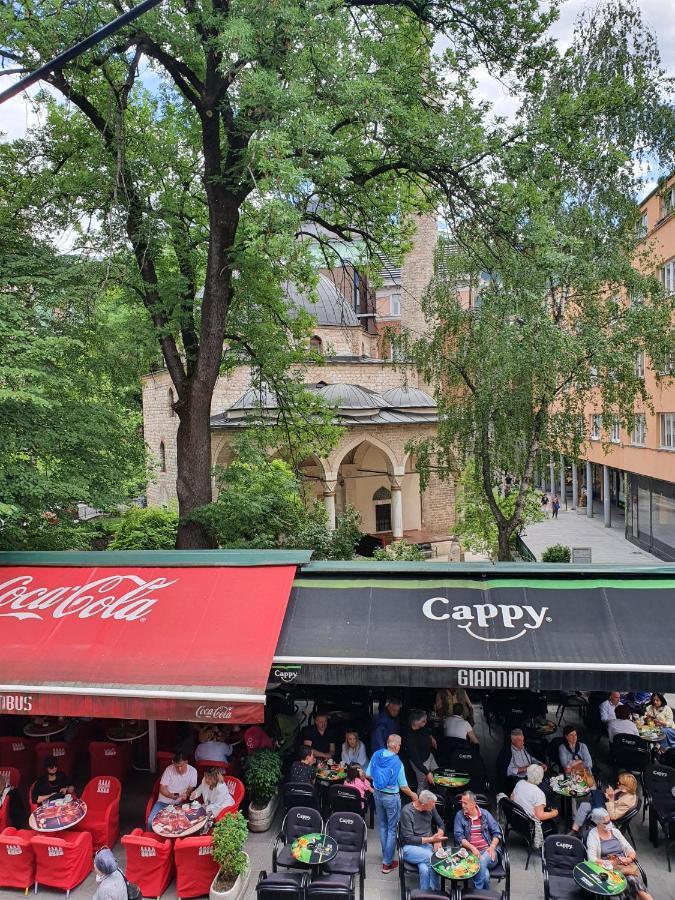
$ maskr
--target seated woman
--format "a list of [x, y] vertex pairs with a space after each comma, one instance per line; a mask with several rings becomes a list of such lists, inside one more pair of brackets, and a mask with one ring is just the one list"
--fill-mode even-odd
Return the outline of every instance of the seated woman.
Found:
[[585, 769], [590, 771], [594, 766], [587, 745], [578, 741], [578, 737], [576, 729], [573, 725], [566, 725], [563, 731], [564, 740], [559, 747], [559, 758], [560, 764], [566, 774]]
[[659, 693], [652, 693], [649, 705], [645, 708], [644, 717], [648, 723], [652, 723], [665, 728], [675, 728], [672, 709], [668, 705], [664, 695]]
[[38, 805], [49, 799], [62, 797], [67, 794], [75, 794], [75, 789], [69, 778], [59, 770], [57, 760], [53, 755], [44, 759], [45, 774], [35, 781], [31, 794], [31, 802]]
[[344, 786], [356, 788], [359, 792], [363, 805], [364, 811], [367, 807], [368, 801], [368, 794], [374, 791], [369, 781], [365, 776], [361, 768], [357, 765], [349, 765], [347, 769], [347, 776], [344, 783]]
[[616, 734], [627, 734], [639, 736], [638, 730], [636, 724], [631, 719], [631, 712], [629, 707], [624, 704], [620, 704], [615, 711], [616, 718], [608, 722], [608, 734], [610, 742], [612, 742]]
[[544, 770], [542, 766], [537, 764], [530, 764], [526, 771], [526, 778], [518, 781], [515, 786], [510, 798], [517, 805], [532, 819], [537, 823], [537, 842], [541, 835], [549, 834], [556, 830], [554, 823], [550, 821], [558, 816], [558, 809], [546, 810], [546, 796], [540, 785], [544, 777]]
[[638, 784], [636, 778], [628, 772], [624, 772], [619, 775], [616, 789], [610, 786], [605, 789], [603, 798], [602, 793], [596, 789], [594, 780], [591, 785], [591, 802], [583, 801], [578, 804], [572, 828], [570, 834], [577, 834], [586, 821], [593, 808], [606, 808], [612, 822], [619, 820], [636, 806], [638, 800], [637, 795]]
[[348, 764], [354, 764], [365, 770], [368, 764], [368, 759], [365, 747], [357, 732], [352, 730], [346, 732], [344, 744], [342, 744], [341, 761]]
[[595, 826], [589, 833], [587, 845], [587, 857], [591, 861], [610, 864], [612, 868], [624, 875], [628, 884], [628, 896], [642, 900], [653, 900], [652, 895], [648, 893], [639, 869], [636, 864], [636, 851], [612, 823], [608, 811], [603, 808], [592, 809], [591, 818]]
[[207, 727], [200, 730], [199, 737], [199, 743], [195, 750], [195, 760], [198, 761], [204, 760], [209, 761], [227, 763], [232, 753], [232, 746], [220, 739], [219, 731], [213, 727]]
[[222, 771], [216, 767], [207, 769], [200, 784], [190, 795], [190, 800], [195, 800], [201, 798], [208, 815], [214, 818], [225, 808], [234, 804], [234, 799], [228, 787], [224, 782]]

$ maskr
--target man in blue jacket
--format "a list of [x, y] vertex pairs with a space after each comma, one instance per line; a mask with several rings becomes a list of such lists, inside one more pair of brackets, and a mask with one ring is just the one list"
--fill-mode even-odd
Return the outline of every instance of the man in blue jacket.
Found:
[[400, 734], [400, 722], [399, 718], [402, 704], [397, 698], [391, 698], [387, 700], [384, 710], [374, 717], [373, 721], [371, 737], [371, 749], [373, 752], [379, 749], [384, 749], [387, 745], [387, 740], [390, 735], [395, 734]]
[[400, 791], [404, 793], [412, 800], [417, 800], [417, 795], [408, 786], [403, 765], [398, 756], [401, 746], [401, 736], [392, 733], [387, 740], [387, 746], [374, 752], [366, 770], [367, 777], [373, 781], [374, 799], [382, 851], [382, 872], [386, 874], [394, 870], [398, 865], [398, 861], [394, 859], [397, 832], [401, 811]]
[[454, 838], [455, 844], [465, 848], [476, 855], [480, 860], [480, 871], [474, 878], [474, 887], [480, 890], [488, 890], [490, 885], [490, 870], [496, 866], [498, 861], [497, 850], [502, 838], [501, 828], [488, 810], [482, 809], [477, 805], [475, 794], [471, 791], [465, 791], [461, 797], [462, 809], [457, 812], [454, 822]]

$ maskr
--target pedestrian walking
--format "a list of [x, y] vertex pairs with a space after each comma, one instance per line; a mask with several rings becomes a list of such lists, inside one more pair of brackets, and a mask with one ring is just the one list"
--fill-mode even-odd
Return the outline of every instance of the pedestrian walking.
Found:
[[394, 859], [398, 826], [401, 812], [401, 803], [400, 792], [405, 793], [412, 801], [417, 800], [417, 794], [411, 790], [407, 783], [403, 765], [398, 755], [401, 747], [401, 736], [392, 733], [387, 739], [387, 746], [374, 752], [368, 765], [366, 773], [373, 783], [375, 807], [377, 815], [380, 840], [382, 848], [382, 872], [386, 874], [394, 870], [398, 865], [398, 861]]
[[541, 498], [541, 505], [543, 513], [545, 518], [548, 518], [549, 499], [547, 495], [543, 494]]
[[560, 503], [558, 497], [554, 496], [552, 503], [552, 518], [557, 519], [560, 507]]
[[126, 880], [118, 865], [117, 861], [111, 850], [104, 847], [95, 854], [93, 863], [96, 876], [97, 888], [91, 900], [127, 900], [128, 894]]

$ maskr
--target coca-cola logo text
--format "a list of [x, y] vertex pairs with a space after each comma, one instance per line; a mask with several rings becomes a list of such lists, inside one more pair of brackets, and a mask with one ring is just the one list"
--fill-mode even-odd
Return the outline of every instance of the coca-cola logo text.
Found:
[[99, 616], [103, 619], [110, 619], [131, 621], [143, 619], [157, 602], [154, 593], [175, 583], [177, 579], [171, 580], [161, 577], [148, 581], [135, 574], [114, 574], [80, 585], [51, 588], [33, 586], [34, 577], [29, 575], [15, 577], [0, 584], [0, 617], [12, 617], [20, 620], [31, 619], [44, 620], [43, 612], [48, 610], [52, 618], [57, 619], [73, 615], [83, 619]]
[[223, 706], [209, 707], [202, 705], [195, 710], [195, 715], [200, 718], [216, 719], [225, 720], [230, 719], [232, 715], [233, 706]]

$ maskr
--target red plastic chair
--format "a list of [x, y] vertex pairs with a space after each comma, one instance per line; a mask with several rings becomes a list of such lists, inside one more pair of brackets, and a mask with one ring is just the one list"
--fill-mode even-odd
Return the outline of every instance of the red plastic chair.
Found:
[[70, 777], [73, 771], [74, 756], [72, 745], [62, 742], [41, 742], [36, 744], [34, 749], [35, 761], [35, 773], [38, 778], [45, 772], [44, 763], [45, 758], [51, 756], [55, 757], [58, 763], [59, 769], [65, 774]]
[[222, 761], [199, 760], [194, 763], [198, 774], [199, 782], [203, 779], [205, 771], [210, 768], [217, 768], [223, 771], [223, 775], [232, 774], [232, 768], [229, 763], [222, 762]]
[[98, 850], [103, 846], [113, 847], [119, 837], [119, 811], [121, 792], [121, 785], [118, 779], [111, 776], [97, 776], [87, 783], [82, 794], [82, 800], [87, 804], [87, 813], [80, 825], [81, 829], [89, 832], [92, 837], [94, 849]]
[[161, 775], [168, 766], [172, 764], [174, 755], [173, 751], [158, 750], [156, 753], [156, 765], [157, 771]]
[[150, 815], [151, 810], [153, 806], [157, 800], [159, 793], [160, 777], [155, 782], [146, 806], [146, 808], [144, 824], [147, 824], [148, 819]]
[[96, 776], [105, 775], [117, 778], [120, 782], [124, 781], [129, 771], [131, 760], [131, 749], [129, 743], [117, 743], [102, 741], [92, 741], [89, 746], [92, 779]]
[[34, 803], [32, 799], [33, 794], [33, 790], [36, 783], [34, 780], [29, 787], [28, 798], [29, 810], [32, 814], [38, 806], [38, 804]]
[[194, 836], [175, 840], [174, 848], [176, 871], [176, 891], [178, 900], [203, 896], [209, 894], [211, 884], [219, 869], [218, 865], [213, 859], [213, 844], [211, 836]]
[[232, 776], [228, 776], [224, 778], [224, 782], [227, 786], [232, 796], [234, 801], [231, 805], [226, 807], [215, 817], [214, 821], [218, 823], [225, 815], [237, 812], [244, 797], [245, 793], [245, 788], [243, 783], [238, 779]]
[[160, 897], [172, 880], [175, 872], [173, 847], [170, 840], [163, 839], [151, 832], [144, 831], [140, 828], [136, 828], [130, 834], [122, 836], [121, 841], [126, 853], [126, 868], [125, 873], [128, 880], [138, 885], [144, 897]]
[[34, 834], [31, 830], [18, 830], [12, 827], [7, 827], [0, 834], [0, 886], [24, 889], [26, 896], [35, 879], [36, 862], [31, 840]]
[[35, 885], [37, 890], [39, 884], [64, 890], [68, 899], [71, 890], [85, 880], [92, 870], [93, 845], [91, 834], [87, 831], [71, 831], [61, 833], [61, 837], [49, 836], [40, 834], [32, 836], [31, 841], [36, 861]]
[[[0, 769], [0, 775], [3, 779], [8, 778], [10, 784], [14, 789], [19, 786], [21, 778], [18, 768], [5, 766]], [[9, 797], [6, 797], [0, 807], [0, 832], [9, 826]]]
[[29, 783], [33, 775], [33, 754], [32, 747], [25, 738], [18, 736], [6, 736], [0, 738], [0, 767], [13, 767], [19, 770], [23, 784]]

